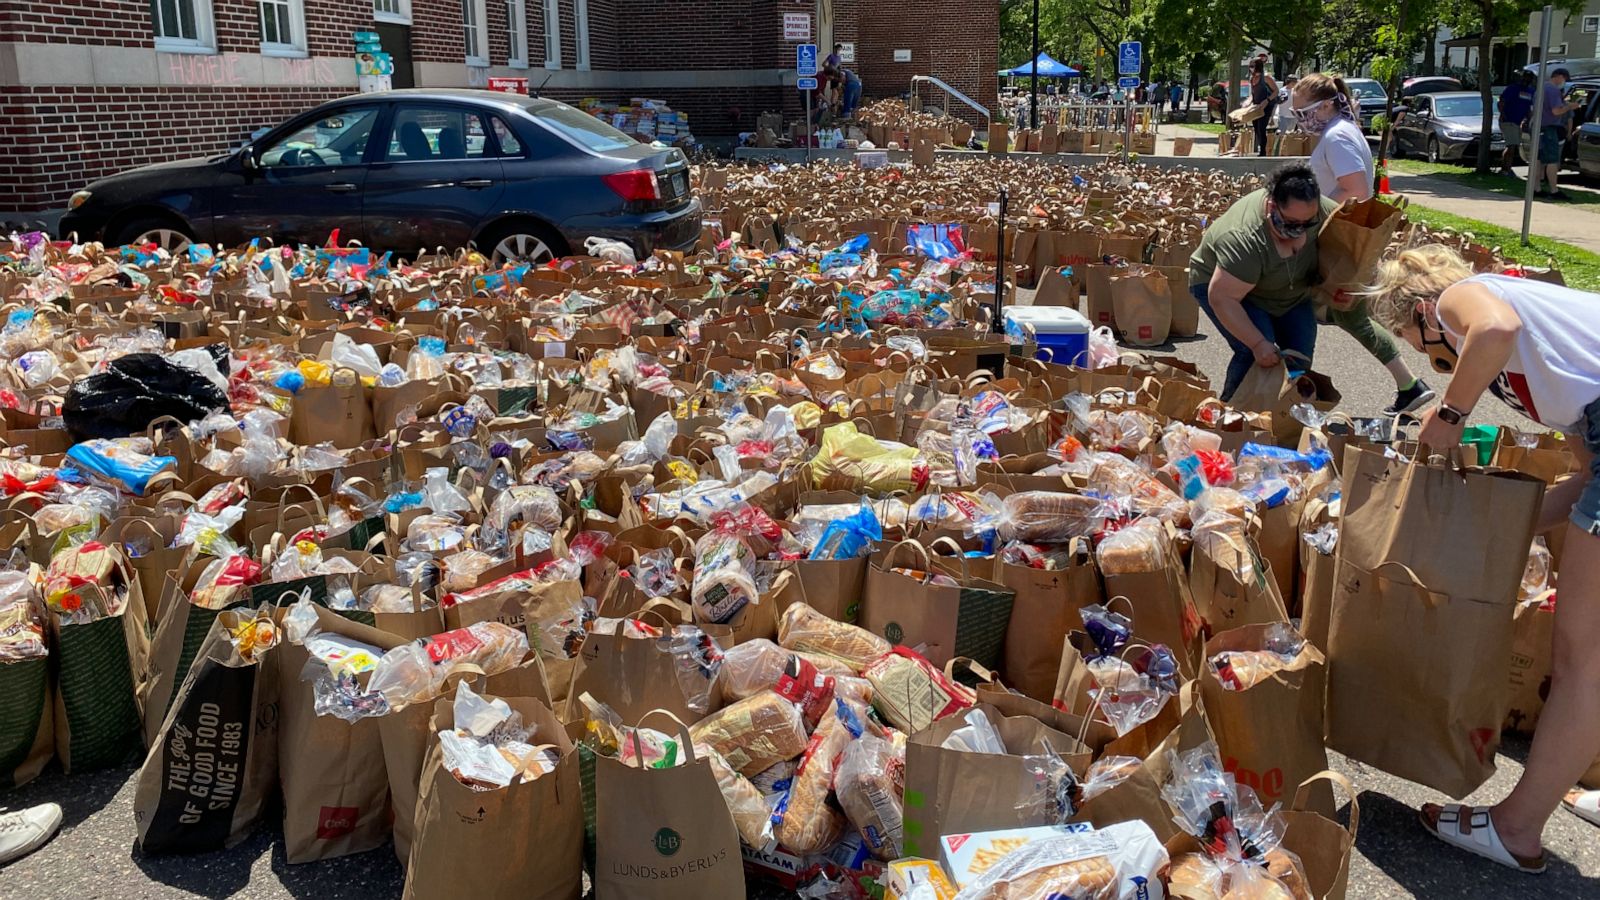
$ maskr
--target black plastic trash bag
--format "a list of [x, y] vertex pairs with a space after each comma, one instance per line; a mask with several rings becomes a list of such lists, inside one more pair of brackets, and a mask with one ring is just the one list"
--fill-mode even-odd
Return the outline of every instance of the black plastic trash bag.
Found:
[[229, 401], [225, 393], [199, 372], [171, 362], [159, 354], [135, 353], [112, 360], [106, 371], [80, 379], [71, 386], [63, 402], [63, 422], [74, 440], [79, 442], [94, 438], [118, 438], [144, 432], [153, 421], [166, 415], [186, 423], [229, 408]]

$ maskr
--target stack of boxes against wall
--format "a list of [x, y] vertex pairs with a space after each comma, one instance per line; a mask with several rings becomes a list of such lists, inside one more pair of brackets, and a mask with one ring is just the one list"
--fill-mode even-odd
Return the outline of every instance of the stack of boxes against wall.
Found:
[[[260, 0], [165, 0], [156, 6], [185, 21], [180, 9], [194, 10], [194, 40], [157, 40], [151, 5], [141, 0], [16, 0], [0, 10], [0, 140], [15, 151], [0, 161], [0, 214], [60, 208], [70, 194], [92, 180], [136, 165], [228, 151], [250, 136], [318, 103], [356, 92], [351, 35], [381, 22], [409, 21], [410, 54], [417, 87], [485, 86], [490, 75], [525, 76], [543, 95], [575, 104], [587, 97], [618, 104], [639, 96], [653, 98], [688, 116], [701, 140], [753, 130], [760, 112], [780, 109], [789, 120], [801, 115], [801, 97], [793, 88], [794, 42], [783, 40], [784, 12], [816, 13], [809, 0], [707, 0], [685, 5], [628, 0], [467, 0], [481, 16], [486, 66], [467, 64], [462, 0], [286, 0], [297, 47], [263, 47]], [[866, 99], [900, 95], [916, 74], [937, 76], [987, 106], [994, 104], [996, 59], [998, 12], [993, 3], [957, 0], [910, 12], [865, 0], [834, 0], [833, 41], [854, 43]], [[510, 11], [523, 13], [523, 66], [511, 65]], [[587, 60], [580, 59], [580, 19], [586, 20]], [[556, 20], [560, 41], [546, 41], [548, 18]], [[404, 53], [392, 45], [389, 31], [384, 46], [403, 65]], [[895, 51], [908, 49], [911, 62], [894, 62]]]

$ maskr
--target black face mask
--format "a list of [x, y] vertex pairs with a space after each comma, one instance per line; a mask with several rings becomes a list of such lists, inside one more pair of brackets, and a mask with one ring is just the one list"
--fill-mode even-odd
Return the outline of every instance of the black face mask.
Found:
[[1417, 310], [1413, 313], [1415, 323], [1418, 328], [1423, 351], [1428, 355], [1434, 369], [1441, 373], [1448, 374], [1454, 371], [1459, 355], [1444, 336], [1441, 328], [1439, 338], [1429, 338], [1429, 328], [1421, 311]]

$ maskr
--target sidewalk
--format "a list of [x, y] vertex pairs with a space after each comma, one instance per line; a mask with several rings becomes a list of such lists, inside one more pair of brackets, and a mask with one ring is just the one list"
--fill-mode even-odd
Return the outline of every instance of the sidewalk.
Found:
[[1217, 157], [1217, 135], [1206, 131], [1190, 128], [1177, 124], [1161, 124], [1158, 134], [1156, 156], [1174, 156], [1174, 139], [1180, 137], [1191, 138], [1194, 142], [1189, 155], [1196, 158]]
[[[1522, 224], [1523, 199], [1471, 188], [1427, 176], [1392, 172], [1390, 176], [1391, 186], [1395, 193], [1404, 194], [1417, 204], [1451, 214], [1480, 220], [1519, 232]], [[1577, 207], [1536, 200], [1533, 205], [1530, 232], [1574, 245], [1591, 252], [1600, 253], [1600, 226], [1595, 213]]]

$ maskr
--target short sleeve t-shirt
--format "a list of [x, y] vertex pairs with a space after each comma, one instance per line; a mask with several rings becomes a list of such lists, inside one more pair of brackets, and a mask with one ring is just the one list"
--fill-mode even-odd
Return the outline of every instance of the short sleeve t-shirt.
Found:
[[[1318, 269], [1317, 230], [1309, 232], [1305, 243], [1298, 252], [1288, 258], [1280, 255], [1269, 232], [1266, 210], [1267, 191], [1264, 187], [1241, 198], [1209, 226], [1190, 260], [1190, 285], [1208, 283], [1218, 266], [1239, 280], [1255, 285], [1244, 299], [1272, 315], [1281, 315], [1304, 301], [1310, 293]], [[1322, 201], [1323, 217], [1331, 215], [1338, 206], [1325, 197]]]
[[1506, 123], [1521, 124], [1526, 122], [1531, 111], [1532, 101], [1531, 92], [1520, 85], [1514, 84], [1508, 86], [1502, 94], [1502, 108], [1501, 117]]
[[1339, 178], [1355, 173], [1362, 173], [1366, 176], [1363, 182], [1365, 191], [1352, 199], [1364, 200], [1371, 196], [1374, 164], [1370, 148], [1359, 127], [1349, 119], [1341, 116], [1326, 128], [1309, 160], [1309, 165], [1316, 177], [1320, 191], [1326, 196], [1333, 192]]
[[1552, 84], [1546, 83], [1543, 87], [1542, 99], [1544, 106], [1541, 127], [1557, 127], [1565, 113], [1559, 113], [1555, 111], [1564, 104], [1565, 100], [1561, 89]]

